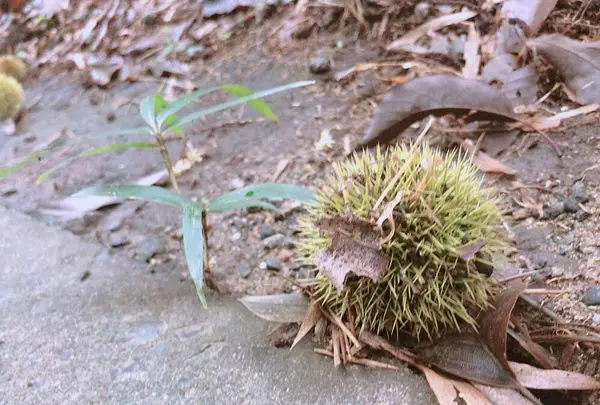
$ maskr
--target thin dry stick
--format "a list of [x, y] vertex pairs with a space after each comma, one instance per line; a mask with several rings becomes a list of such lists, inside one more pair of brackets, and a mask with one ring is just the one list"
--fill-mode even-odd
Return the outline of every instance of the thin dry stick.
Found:
[[505, 283], [511, 281], [515, 279], [527, 277], [533, 275], [540, 273], [544, 269], [538, 269], [540, 270], [535, 270], [518, 274], [511, 276], [506, 277], [502, 279], [499, 279], [498, 282], [503, 283]]
[[333, 323], [341, 329], [348, 337], [356, 347], [363, 347], [359, 340], [353, 335], [343, 322], [328, 309], [324, 309], [323, 314], [327, 317], [329, 321]]
[[[374, 368], [378, 368], [391, 370], [398, 371], [403, 371], [400, 368], [393, 365], [368, 359], [360, 358], [350, 358], [348, 363], [354, 364], [361, 365]], [[330, 351], [323, 349], [319, 348], [315, 348], [312, 350], [316, 353], [327, 356], [333, 358], [334, 354]]]
[[374, 212], [378, 208], [401, 176], [404, 175], [404, 172], [411, 162], [410, 160], [417, 147], [422, 141], [429, 130], [435, 121], [435, 117], [430, 117], [428, 122], [411, 147], [408, 154], [409, 158], [402, 167], [396, 174], [392, 180], [385, 189], [373, 207]]

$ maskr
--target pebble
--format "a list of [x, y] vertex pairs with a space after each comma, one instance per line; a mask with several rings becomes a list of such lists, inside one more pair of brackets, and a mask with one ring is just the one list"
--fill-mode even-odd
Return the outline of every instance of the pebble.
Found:
[[278, 247], [282, 247], [286, 242], [286, 238], [285, 235], [281, 234], [275, 234], [273, 235], [268, 237], [263, 240], [263, 246], [268, 249], [273, 249]]
[[240, 276], [244, 278], [248, 278], [250, 275], [252, 270], [251, 267], [245, 264], [239, 268], [239, 272]]
[[329, 72], [331, 69], [331, 64], [329, 59], [326, 55], [322, 54], [317, 54], [311, 58], [309, 66], [310, 72], [314, 74], [323, 74]]
[[260, 227], [259, 234], [259, 236], [261, 240], [265, 239], [272, 236], [276, 233], [274, 229], [268, 225], [264, 224]]
[[114, 232], [109, 235], [108, 242], [109, 240], [109, 245], [114, 248], [121, 247], [129, 243], [130, 242], [129, 240], [123, 233], [119, 232]]
[[600, 305], [600, 286], [596, 286], [591, 288], [583, 295], [582, 301], [583, 303], [589, 306], [593, 306]]
[[563, 276], [565, 271], [564, 270], [562, 267], [553, 266], [551, 270], [551, 276], [554, 277], [559, 277]]
[[551, 202], [547, 204], [545, 204], [544, 209], [544, 217], [551, 219], [553, 219], [557, 217], [565, 211], [565, 205], [564, 203], [560, 201], [555, 201], [557, 202]]
[[281, 269], [281, 265], [277, 259], [273, 258], [268, 258], [258, 266], [260, 267], [258, 268], [265, 270], [269, 270], [280, 271]]
[[571, 196], [576, 200], [582, 203], [586, 203], [589, 199], [589, 195], [588, 194], [584, 183], [582, 182], [576, 182], [571, 188]]
[[102, 103], [104, 99], [104, 96], [102, 92], [98, 90], [93, 90], [89, 95], [89, 99], [91, 104], [94, 105], [98, 105]]
[[237, 189], [241, 188], [245, 186], [245, 184], [244, 180], [238, 177], [233, 179], [230, 182], [230, 184], [233, 189]]
[[535, 253], [531, 259], [531, 260], [534, 270], [538, 270], [544, 268], [547, 264], [548, 262], [547, 255], [538, 253]]
[[107, 121], [110, 122], [114, 122], [116, 119], [116, 115], [115, 113], [111, 111], [112, 112], [107, 113], [106, 118]]
[[8, 187], [0, 189], [0, 196], [5, 197], [7, 197], [13, 195], [17, 193], [17, 189], [13, 187]]
[[158, 253], [161, 247], [161, 242], [158, 237], [153, 235], [145, 239], [136, 246], [135, 250], [135, 254], [137, 258], [141, 260], [146, 261], [150, 260], [156, 253]]
[[578, 201], [574, 198], [572, 197], [568, 197], [570, 198], [565, 199], [564, 204], [565, 211], [571, 213], [575, 213], [580, 210], [579, 209], [579, 205]]
[[574, 218], [578, 221], [582, 221], [588, 218], [591, 214], [582, 210], [578, 210], [574, 215]]
[[425, 2], [421, 2], [416, 5], [414, 9], [414, 14], [417, 19], [421, 22], [425, 20], [429, 15], [431, 11], [431, 6], [429, 3]]
[[592, 319], [594, 323], [600, 323], [600, 314], [595, 314]]

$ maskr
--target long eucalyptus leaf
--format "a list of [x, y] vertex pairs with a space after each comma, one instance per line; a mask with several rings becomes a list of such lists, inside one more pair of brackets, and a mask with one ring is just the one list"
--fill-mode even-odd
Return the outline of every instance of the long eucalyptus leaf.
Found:
[[197, 119], [207, 115], [233, 107], [247, 102], [253, 100], [288, 90], [295, 88], [307, 86], [316, 83], [313, 81], [302, 81], [293, 83], [254, 93], [251, 95], [243, 97], [198, 111], [190, 114], [180, 119], [177, 125], [183, 126]]
[[291, 199], [303, 202], [310, 202], [314, 200], [314, 194], [311, 190], [293, 185], [289, 184], [267, 183], [247, 186], [222, 195], [211, 202], [211, 204], [220, 204], [225, 202], [242, 198], [265, 199]]
[[183, 239], [186, 261], [190, 275], [196, 287], [197, 293], [202, 303], [206, 308], [206, 302], [203, 291], [203, 245], [202, 222], [202, 208], [200, 204], [191, 202], [184, 205], [182, 222], [183, 232]]
[[107, 196], [124, 199], [134, 199], [170, 205], [178, 207], [183, 207], [192, 201], [161, 187], [154, 186], [132, 185], [100, 185], [86, 188], [74, 194], [73, 197], [100, 196]]
[[[278, 123], [279, 119], [276, 115], [271, 109], [264, 101], [260, 99], [248, 101], [248, 105], [260, 114], [269, 119], [273, 121]], [[222, 86], [223, 90], [237, 97], [242, 97], [251, 95], [253, 92], [251, 89], [245, 86], [237, 84], [227, 84]]]
[[40, 184], [58, 169], [66, 166], [72, 162], [83, 157], [87, 157], [109, 152], [134, 148], [140, 149], [151, 148], [155, 148], [158, 146], [154, 143], [146, 142], [131, 142], [129, 143], [121, 143], [105, 145], [85, 151], [71, 158], [69, 158], [43, 173], [36, 179], [36, 184]]
[[[221, 86], [214, 87], [205, 89], [197, 90], [186, 95], [181, 97], [163, 109], [157, 116], [157, 122], [160, 127], [165, 122], [168, 117], [174, 114], [183, 108], [188, 104], [196, 99], [215, 91], [219, 89]], [[167, 123], [167, 127], [173, 126], [171, 124]]]
[[278, 211], [277, 207], [267, 202], [258, 199], [241, 197], [240, 198], [227, 200], [219, 202], [213, 202], [207, 205], [207, 212], [220, 212], [239, 209], [255, 207], [260, 207], [275, 211]]

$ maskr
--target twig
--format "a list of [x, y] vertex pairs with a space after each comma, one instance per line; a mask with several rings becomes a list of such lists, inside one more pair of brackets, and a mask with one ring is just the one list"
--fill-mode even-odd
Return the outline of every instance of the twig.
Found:
[[522, 294], [518, 297], [523, 300], [528, 304], [534, 307], [542, 312], [550, 318], [557, 322], [562, 323], [565, 321], [558, 315], [553, 311], [536, 302], [531, 298], [523, 294]]
[[[356, 358], [354, 357], [349, 359], [349, 363], [358, 365], [362, 365], [367, 367], [385, 369], [397, 371], [403, 371], [399, 367], [389, 364], [373, 360], [361, 358]], [[333, 358], [334, 354], [330, 351], [323, 349], [319, 348], [315, 348], [312, 350], [316, 353]]]
[[544, 269], [538, 269], [540, 270], [535, 270], [522, 273], [511, 276], [506, 277], [497, 281], [500, 283], [505, 283], [511, 281], [515, 279], [526, 277], [540, 273]]
[[330, 309], [324, 309], [323, 314], [327, 317], [329, 321], [333, 323], [341, 329], [344, 333], [348, 335], [348, 337], [356, 347], [361, 348], [364, 346], [360, 342], [350, 331], [339, 318], [332, 313]]

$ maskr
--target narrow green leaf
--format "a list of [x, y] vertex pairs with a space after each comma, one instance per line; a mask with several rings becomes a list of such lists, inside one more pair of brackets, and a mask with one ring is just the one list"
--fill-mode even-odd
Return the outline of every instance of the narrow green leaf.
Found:
[[[160, 127], [164, 122], [165, 124], [168, 117], [174, 114], [191, 102], [198, 98], [208, 94], [215, 91], [221, 87], [214, 87], [205, 89], [197, 90], [179, 98], [175, 101], [163, 109], [157, 116], [157, 121]], [[167, 124], [167, 128], [170, 128], [171, 125]]]
[[238, 197], [240, 198], [227, 200], [219, 202], [213, 202], [207, 205], [207, 212], [220, 212], [239, 209], [254, 207], [261, 207], [275, 211], [278, 211], [277, 207], [265, 201], [257, 199], [252, 198]]
[[[154, 99], [155, 104], [154, 105], [154, 112], [157, 117], [157, 125], [159, 129], [162, 128], [163, 121], [158, 120], [158, 115], [170, 104], [160, 95], [156, 95]], [[178, 117], [173, 113], [165, 118], [164, 122], [166, 126], [170, 126], [174, 124], [178, 121]], [[176, 126], [172, 129], [180, 135], [183, 136], [183, 132], [180, 126]]]
[[185, 125], [197, 119], [207, 115], [233, 107], [247, 102], [253, 100], [295, 88], [307, 86], [316, 83], [313, 81], [304, 81], [300, 82], [296, 82], [262, 91], [227, 102], [192, 113], [180, 119], [178, 124], [183, 127]]
[[155, 100], [155, 95], [151, 95], [153, 96], [148, 96], [142, 99], [139, 106], [141, 115], [144, 120], [150, 127], [153, 131], [157, 131], [156, 116], [154, 112]]
[[203, 246], [202, 223], [202, 206], [197, 203], [191, 202], [184, 205], [183, 210], [183, 217], [182, 221], [184, 249], [186, 261], [190, 275], [196, 287], [197, 293], [202, 303], [206, 308], [206, 302], [203, 290]]
[[181, 207], [183, 207], [192, 201], [168, 190], [157, 186], [129, 185], [100, 185], [86, 188], [74, 194], [73, 197], [100, 196], [107, 196], [122, 199], [135, 199]]
[[7, 167], [0, 169], [0, 177], [3, 177], [8, 175], [12, 173], [25, 166], [31, 162], [41, 159], [42, 155], [38, 153], [35, 154], [27, 158]]
[[143, 149], [146, 148], [155, 148], [158, 146], [154, 143], [146, 142], [131, 142], [129, 143], [119, 143], [101, 146], [81, 153], [60, 163], [52, 168], [41, 174], [36, 180], [36, 184], [40, 184], [57, 170], [68, 165], [70, 163], [83, 157], [87, 157], [109, 152], [133, 148]]
[[[260, 114], [269, 119], [275, 122], [279, 123], [279, 119], [276, 115], [271, 109], [264, 101], [260, 99], [248, 101], [248, 105]], [[223, 90], [237, 97], [242, 97], [251, 95], [253, 92], [251, 89], [245, 86], [237, 84], [227, 84], [222, 86]]]
[[265, 199], [290, 199], [302, 202], [312, 202], [314, 199], [314, 194], [311, 190], [293, 185], [289, 184], [267, 183], [263, 183], [244, 187], [222, 195], [214, 200], [211, 204], [219, 204], [227, 201], [236, 200], [242, 198]]

